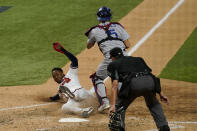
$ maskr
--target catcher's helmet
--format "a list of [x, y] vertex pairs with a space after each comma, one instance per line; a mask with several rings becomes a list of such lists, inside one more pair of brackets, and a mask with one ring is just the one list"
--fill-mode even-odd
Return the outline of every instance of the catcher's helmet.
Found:
[[111, 12], [110, 8], [104, 6], [100, 8], [99, 9], [97, 13], [97, 17], [98, 21], [103, 21], [101, 22], [106, 21], [112, 20], [111, 19]]

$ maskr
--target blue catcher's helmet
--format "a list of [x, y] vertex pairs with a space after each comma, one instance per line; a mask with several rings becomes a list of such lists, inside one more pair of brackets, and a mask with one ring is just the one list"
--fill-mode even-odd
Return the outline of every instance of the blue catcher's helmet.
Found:
[[108, 8], [104, 6], [100, 8], [99, 9], [97, 13], [97, 17], [98, 21], [105, 22], [106, 21], [110, 21], [111, 19], [111, 12], [110, 8]]

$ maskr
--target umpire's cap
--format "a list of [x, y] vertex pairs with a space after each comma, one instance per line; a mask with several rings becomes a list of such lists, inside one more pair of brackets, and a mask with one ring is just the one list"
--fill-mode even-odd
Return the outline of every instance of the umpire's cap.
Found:
[[123, 53], [121, 48], [117, 47], [116, 47], [110, 50], [110, 58], [115, 57], [119, 57], [123, 56]]

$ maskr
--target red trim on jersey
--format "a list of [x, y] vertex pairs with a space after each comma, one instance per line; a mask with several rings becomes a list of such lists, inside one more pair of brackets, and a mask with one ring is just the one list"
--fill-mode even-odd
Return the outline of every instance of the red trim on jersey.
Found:
[[82, 87], [80, 88], [75, 89], [72, 93], [73, 93], [78, 90], [82, 89]]
[[94, 26], [88, 29], [85, 33], [85, 34], [88, 38], [88, 36], [91, 30], [99, 26], [97, 25], [95, 26]]
[[116, 22], [110, 22], [110, 23], [104, 26], [98, 25], [92, 27], [88, 29], [85, 33], [86, 37], [87, 35], [87, 38], [92, 29], [97, 28], [95, 27], [99, 27], [103, 29], [104, 29], [104, 27], [108, 26], [109, 28], [111, 24], [117, 24], [121, 26], [123, 28], [124, 28], [120, 23]]

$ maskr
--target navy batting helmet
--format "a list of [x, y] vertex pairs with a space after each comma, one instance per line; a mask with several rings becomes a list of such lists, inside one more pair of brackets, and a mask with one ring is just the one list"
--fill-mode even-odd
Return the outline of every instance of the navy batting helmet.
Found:
[[107, 21], [111, 20], [111, 12], [110, 8], [108, 8], [104, 6], [100, 8], [99, 9], [97, 13], [97, 18], [98, 20], [104, 22], [102, 21]]

